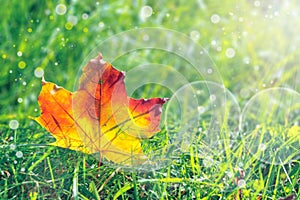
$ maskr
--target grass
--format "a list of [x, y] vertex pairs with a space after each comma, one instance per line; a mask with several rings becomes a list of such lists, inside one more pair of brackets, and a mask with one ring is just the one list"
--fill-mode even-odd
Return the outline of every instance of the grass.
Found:
[[[251, 1], [229, 1], [221, 4], [217, 1], [161, 1], [160, 3], [124, 0], [113, 2], [101, 1], [97, 4], [93, 1], [3, 1], [0, 10], [0, 63], [1, 67], [0, 80], [0, 199], [239, 199], [276, 199], [294, 194], [299, 198], [300, 173], [299, 150], [299, 116], [285, 116], [266, 105], [274, 96], [268, 96], [257, 99], [247, 115], [249, 122], [278, 122], [270, 127], [270, 123], [258, 130], [253, 129], [253, 124], [243, 124], [243, 128], [239, 135], [235, 134], [239, 125], [239, 107], [244, 108], [250, 98], [260, 91], [275, 87], [284, 87], [300, 92], [299, 66], [299, 28], [298, 15], [300, 8], [295, 0], [287, 4], [282, 2], [266, 1], [257, 2]], [[162, 126], [162, 131], [149, 140], [142, 143], [145, 153], [158, 152], [168, 144], [175, 141], [177, 145], [172, 150], [167, 162], [162, 168], [143, 171], [125, 169], [113, 164], [99, 161], [95, 156], [47, 145], [55, 140], [47, 131], [31, 120], [28, 116], [38, 116], [40, 112], [37, 99], [41, 86], [39, 78], [33, 76], [36, 68], [43, 69], [46, 80], [54, 82], [73, 92], [78, 76], [78, 72], [86, 60], [99, 44], [111, 36], [135, 28], [161, 27], [175, 30], [193, 38], [205, 49], [215, 64], [222, 77], [225, 86], [232, 93], [225, 92], [215, 85], [209, 88], [222, 93], [227, 96], [226, 106], [221, 105], [224, 101], [217, 101], [217, 109], [213, 109], [207, 90], [197, 96], [197, 101], [191, 103], [190, 98], [184, 98], [182, 104], [183, 111], [178, 111], [178, 102], [174, 99], [164, 107], [168, 122], [167, 126]], [[176, 75], [175, 70], [189, 82], [198, 81], [203, 79], [188, 61], [161, 50], [139, 49], [121, 56], [111, 62], [120, 69], [128, 72], [136, 66], [147, 63], [165, 64], [161, 79], [167, 79], [169, 74]], [[265, 158], [262, 152], [252, 152], [247, 143], [259, 130], [262, 138], [272, 134], [279, 138], [283, 133], [281, 125], [291, 130], [291, 134], [279, 148], [290, 148], [293, 143], [292, 157], [284, 156], [279, 158], [289, 158], [278, 163], [278, 157], [269, 157], [267, 163], [258, 158]], [[169, 88], [156, 84], [141, 85], [133, 94], [134, 97], [171, 97], [172, 93]], [[197, 110], [199, 105], [209, 109], [200, 119], [192, 121], [190, 113]], [[145, 5], [150, 5], [153, 10], [153, 15], [144, 21], [140, 17], [140, 10]], [[68, 9], [66, 15], [56, 15], [55, 8], [58, 3], [64, 3]], [[192, 126], [181, 132], [187, 139], [179, 141], [176, 135], [187, 122], [192, 122]], [[218, 14], [221, 19], [219, 23], [213, 24], [210, 19], [213, 14]], [[9, 127], [10, 120], [17, 120], [20, 126], [15, 130]], [[111, 49], [107, 49], [103, 54], [109, 51], [122, 51], [122, 44], [117, 44]], [[73, 26], [67, 23], [70, 16], [75, 16], [79, 21]], [[126, 84], [139, 83], [143, 77], [131, 78]], [[236, 52], [232, 59], [226, 53], [230, 47]], [[200, 83], [193, 86], [192, 91], [201, 90]], [[219, 143], [210, 143], [216, 140], [212, 135], [218, 137]], [[296, 99], [294, 110], [299, 109]], [[84, 13], [88, 15], [87, 19], [81, 18]], [[181, 85], [174, 82], [177, 90]], [[194, 144], [189, 146], [181, 141]], [[219, 122], [218, 126], [210, 122]], [[192, 35], [199, 34], [199, 38]]]

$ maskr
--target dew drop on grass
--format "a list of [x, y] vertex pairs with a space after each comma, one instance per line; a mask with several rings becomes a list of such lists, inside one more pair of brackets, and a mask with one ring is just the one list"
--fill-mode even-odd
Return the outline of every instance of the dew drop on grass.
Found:
[[17, 158], [19, 158], [23, 157], [23, 152], [21, 151], [17, 151], [16, 154]]
[[17, 164], [18, 163], [15, 159], [14, 162], [14, 164]]
[[246, 186], [246, 181], [244, 179], [240, 179], [240, 181], [239, 179], [237, 184], [239, 188], [242, 188]]
[[40, 67], [37, 67], [34, 72], [34, 74], [37, 78], [41, 78], [44, 74], [44, 70]]
[[210, 19], [212, 23], [216, 24], [220, 22], [220, 18], [221, 19], [219, 15], [215, 14], [213, 14]]
[[22, 103], [23, 101], [23, 99], [21, 98], [19, 98], [17, 99], [18, 103]]
[[18, 129], [19, 125], [19, 122], [16, 120], [11, 120], [9, 123], [9, 127], [14, 130]]
[[14, 144], [10, 144], [10, 150], [15, 150], [16, 149], [16, 145]]
[[205, 112], [205, 108], [203, 106], [199, 106], [197, 107], [199, 114], [203, 114]]
[[210, 101], [215, 101], [216, 100], [216, 96], [213, 94], [211, 94], [209, 98], [210, 98]]
[[259, 150], [261, 151], [265, 151], [267, 147], [266, 146], [266, 145], [262, 143], [262, 144], [259, 145]]
[[144, 6], [141, 8], [140, 15], [142, 19], [143, 19], [147, 18], [151, 16], [153, 12], [152, 7], [148, 6]]
[[25, 81], [21, 84], [25, 86], [28, 84], [25, 82]]
[[212, 158], [208, 157], [206, 157], [205, 159], [204, 157], [203, 164], [205, 167], [210, 167], [214, 164], [214, 160]]
[[87, 13], [83, 13], [82, 15], [82, 19], [85, 20], [87, 20], [89, 16]]
[[228, 177], [231, 178], [233, 177], [233, 174], [230, 172], [227, 171], [225, 172]]
[[90, 30], [86, 27], [84, 29], [83, 27], [83, 32], [86, 33]]
[[78, 22], [78, 18], [75, 16], [72, 15], [68, 16], [68, 17], [67, 21], [70, 22], [74, 27]]
[[149, 35], [145, 34], [143, 36], [143, 40], [146, 41], [150, 40], [149, 39]]
[[26, 63], [24, 61], [20, 61], [18, 64], [18, 66], [20, 69], [24, 69], [26, 67]]
[[[71, 22], [67, 22], [65, 25], [66, 30], [71, 30], [73, 28], [73, 24]], [[64, 46], [64, 45], [63, 44], [63, 46]]]
[[199, 40], [200, 36], [200, 33], [199, 32], [194, 30], [195, 31], [191, 31], [190, 34], [191, 39], [195, 41]]
[[243, 59], [244, 63], [246, 64], [250, 64], [250, 58], [247, 57]]
[[102, 21], [98, 23], [99, 28], [104, 28], [105, 25], [104, 22], [102, 22]]
[[225, 51], [226, 57], [231, 58], [233, 58], [235, 55], [235, 50], [233, 48], [230, 48], [226, 49], [226, 53]]
[[10, 75], [13, 71], [14, 70], [9, 70]]
[[25, 168], [23, 166], [20, 170], [21, 172], [25, 172]]
[[260, 1], [255, 1], [254, 4], [254, 6], [259, 7], [260, 5]]
[[22, 52], [20, 51], [18, 51], [17, 54], [17, 56], [21, 57], [22, 56]]
[[55, 10], [58, 15], [64, 15], [66, 13], [67, 9], [67, 7], [63, 4], [59, 4], [57, 5]]
[[51, 11], [48, 9], [47, 9], [44, 11], [45, 15], [50, 15]]
[[216, 46], [217, 45], [217, 41], [216, 40], [212, 40], [211, 43], [212, 46]]

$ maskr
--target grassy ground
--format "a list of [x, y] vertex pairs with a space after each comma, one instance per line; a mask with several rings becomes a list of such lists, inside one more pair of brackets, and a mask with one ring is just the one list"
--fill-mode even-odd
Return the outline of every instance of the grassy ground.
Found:
[[[116, 2], [102, 1], [97, 2], [91, 1], [9, 1], [1, 0], [0, 15], [0, 64], [1, 68], [0, 79], [0, 199], [173, 199], [233, 199], [243, 197], [243, 199], [275, 199], [293, 194], [300, 196], [299, 184], [300, 178], [299, 145], [299, 98], [296, 93], [288, 92], [294, 98], [294, 115], [284, 118], [278, 117], [285, 112], [274, 112], [283, 106], [269, 108], [266, 103], [279, 96], [270, 94], [255, 100], [253, 105], [247, 104], [248, 100], [260, 91], [274, 87], [284, 87], [300, 92], [299, 50], [299, 7], [296, 1], [279, 2], [275, 1], [227, 1], [223, 4], [218, 1], [166, 1], [154, 2], [121, 0]], [[203, 117], [200, 122], [184, 132], [191, 134], [193, 145], [171, 155], [171, 161], [161, 169], [144, 171], [126, 170], [105, 162], [101, 163], [93, 156], [47, 145], [55, 139], [27, 116], [38, 116], [40, 112], [37, 99], [41, 86], [39, 78], [35, 76], [35, 72], [43, 70], [45, 78], [72, 91], [77, 78], [78, 71], [95, 47], [110, 36], [136, 27], [162, 27], [175, 30], [187, 35], [203, 46], [216, 65], [222, 77], [224, 85], [233, 93], [234, 98], [226, 91], [229, 104], [225, 110], [219, 105], [220, 110]], [[150, 62], [161, 63], [173, 67], [190, 82], [201, 79], [188, 61], [161, 51], [137, 50], [115, 60], [113, 64], [123, 70], [128, 71], [138, 65]], [[180, 118], [170, 105], [168, 114], [171, 123], [152, 139], [143, 143], [146, 152], [156, 149], [169, 137], [168, 133], [175, 134], [180, 123], [189, 120]], [[263, 152], [256, 153], [255, 142], [251, 143], [254, 133], [259, 133], [262, 141], [272, 137], [279, 138], [289, 135], [285, 141], [279, 144], [280, 152], [287, 148], [291, 156], [279, 153], [267, 158]], [[172, 96], [170, 90], [162, 86], [149, 84], [138, 89], [133, 95], [137, 97]], [[211, 133], [210, 120], [212, 115], [216, 119], [221, 118], [222, 126], [218, 133], [220, 142], [213, 146], [204, 138]], [[236, 132], [239, 122], [239, 110], [235, 98], [242, 109], [246, 106], [243, 118], [249, 120], [248, 124], [244, 122], [239, 136], [232, 138], [232, 132]], [[153, 11], [152, 16], [143, 21], [140, 16], [141, 8], [146, 5], [152, 6]], [[59, 15], [54, 11], [60, 2], [67, 6], [67, 14]], [[19, 125], [16, 130], [9, 126], [10, 120], [17, 120]], [[209, 97], [204, 95], [197, 100], [204, 105]], [[183, 109], [191, 109], [192, 102], [183, 102]], [[275, 141], [271, 140], [266, 148], [272, 148]], [[237, 112], [223, 113], [232, 109]], [[281, 125], [289, 129], [283, 131]], [[292, 102], [284, 102], [288, 106]], [[260, 127], [252, 127], [258, 123]], [[74, 24], [68, 23], [69, 18]], [[120, 48], [117, 43], [114, 48]]]

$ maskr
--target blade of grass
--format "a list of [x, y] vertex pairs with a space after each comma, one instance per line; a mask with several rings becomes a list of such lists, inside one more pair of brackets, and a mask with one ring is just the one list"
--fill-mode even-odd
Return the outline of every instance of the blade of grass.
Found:
[[296, 195], [298, 198], [298, 194], [297, 196], [296, 191], [290, 178], [290, 177], [287, 172], [283, 164], [281, 159], [279, 158], [281, 163], [282, 169], [283, 167], [284, 173], [285, 173], [288, 180], [292, 188], [292, 190]]
[[56, 187], [55, 181], [52, 168], [49, 157], [47, 157], [47, 161], [50, 173], [53, 186], [54, 190]]
[[98, 190], [98, 192], [102, 191], [106, 184], [114, 177], [116, 173], [120, 171], [121, 167], [118, 167], [115, 171], [111, 173], [109, 177], [107, 178]]
[[100, 200], [100, 197], [98, 192], [97, 191], [96, 185], [95, 185], [94, 181], [91, 181], [89, 185], [89, 191], [95, 195], [93, 196], [97, 199], [95, 200]]
[[138, 192], [137, 187], [138, 183], [137, 185], [137, 178], [135, 172], [132, 173], [132, 174], [134, 190], [134, 199], [139, 200]]
[[77, 200], [79, 199], [78, 184], [78, 174], [79, 166], [79, 162], [78, 162], [74, 170], [73, 182], [72, 191], [72, 195], [73, 199]]
[[132, 183], [126, 183], [122, 188], [118, 190], [116, 194], [115, 194], [113, 198], [114, 200], [118, 199], [118, 196], [119, 198], [122, 194], [126, 193], [126, 192], [134, 187], [134, 184]]
[[42, 156], [28, 168], [28, 170], [29, 172], [33, 170], [36, 166], [46, 158], [48, 157], [46, 156], [49, 156], [51, 151], [53, 150], [51, 149], [50, 149], [46, 152], [45, 152], [43, 156]]

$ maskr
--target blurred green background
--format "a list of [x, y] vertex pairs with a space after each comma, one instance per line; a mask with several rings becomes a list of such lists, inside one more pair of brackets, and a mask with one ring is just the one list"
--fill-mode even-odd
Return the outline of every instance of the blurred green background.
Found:
[[[130, 29], [148, 27], [162, 27], [176, 30], [190, 36], [207, 50], [211, 58], [218, 67], [226, 87], [242, 100], [248, 99], [259, 90], [270, 87], [279, 86], [286, 86], [299, 91], [299, 71], [298, 63], [299, 57], [297, 49], [299, 45], [299, 23], [298, 19], [299, 7], [295, 1], [228, 1], [224, 2], [199, 0], [197, 1], [162, 1], [158, 2], [136, 1], [83, 1], [41, 1], [1, 1], [1, 22], [0, 55], [1, 73], [0, 77], [1, 99], [1, 119], [6, 119], [8, 115], [22, 117], [35, 114], [33, 109], [37, 108], [36, 100], [40, 86], [39, 81], [34, 75], [35, 69], [43, 69], [46, 79], [72, 90], [74, 85], [74, 80], [83, 61], [98, 44], [113, 35]], [[141, 18], [142, 7], [146, 5], [152, 6], [152, 15], [144, 19]], [[67, 9], [65, 14], [59, 15], [54, 11], [58, 3], [63, 3]], [[143, 59], [136, 55], [134, 59], [143, 64]], [[226, 50], [229, 54], [234, 50], [233, 58], [226, 56]], [[18, 98], [22, 98], [22, 103], [18, 103]], [[131, 63], [122, 63], [123, 67]]]
[[[37, 97], [41, 87], [40, 82], [43, 71], [46, 79], [72, 91], [83, 62], [97, 45], [109, 37], [130, 29], [148, 27], [161, 27], [176, 30], [190, 37], [204, 48], [217, 67], [223, 79], [224, 84], [235, 96], [242, 107], [257, 92], [268, 88], [281, 86], [300, 91], [300, 70], [299, 66], [300, 56], [300, 24], [299, 19], [300, 7], [297, 1], [251, 0], [237, 0], [219, 1], [215, 0], [173, 1], [148, 1], [144, 0], [94, 1], [90, 0], [84, 1], [75, 0], [57, 1], [34, 1], [0, 0], [0, 64], [1, 68], [0, 79], [0, 132], [2, 136], [2, 148], [11, 143], [10, 138], [16, 139], [16, 132], [8, 127], [10, 120], [17, 120], [19, 124], [17, 144], [30, 143], [37, 144], [52, 141], [51, 136], [28, 118], [28, 116], [37, 116], [40, 111], [37, 102]], [[150, 52], [138, 51], [122, 59], [116, 60], [113, 64], [124, 70], [132, 68], [137, 64], [146, 63]], [[170, 65], [177, 65], [179, 71], [191, 81], [196, 79], [191, 72], [184, 70], [183, 62], [177, 63], [163, 54], [155, 54], [157, 63], [164, 63]], [[11, 154], [7, 151], [1, 155], [2, 180], [7, 179], [5, 189], [10, 188], [10, 184], [20, 183], [20, 179], [10, 180], [5, 174], [5, 170], [13, 174], [12, 168], [5, 158]], [[30, 154], [31, 149], [24, 149], [31, 157], [23, 161], [29, 167], [31, 163], [37, 160], [47, 158], [40, 155]], [[61, 194], [70, 189], [60, 186]], [[132, 193], [121, 198], [138, 197]], [[106, 197], [110, 193], [108, 187], [105, 195], [100, 197]], [[74, 168], [70, 167], [66, 171], [73, 173]], [[30, 191], [36, 191], [35, 187], [33, 182]], [[147, 17], [143, 17], [145, 10], [149, 12]], [[6, 192], [6, 197], [13, 196], [12, 193]], [[155, 96], [165, 96], [160, 94], [156, 91]], [[299, 183], [296, 175], [294, 184]], [[182, 196], [189, 190], [185, 188]], [[124, 182], [132, 179], [127, 179], [123, 176]], [[46, 175], [38, 178], [44, 180]], [[120, 191], [121, 186], [114, 191]], [[283, 190], [287, 195], [292, 189], [287, 192]], [[25, 187], [24, 191], [30, 190]], [[25, 198], [30, 196], [26, 193]]]

